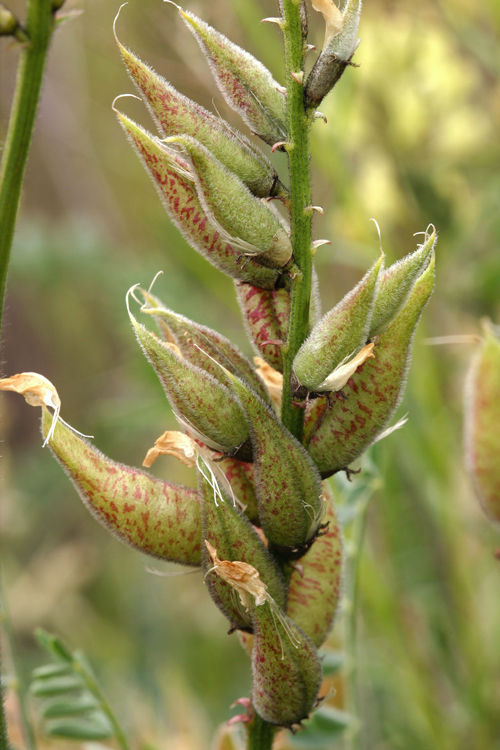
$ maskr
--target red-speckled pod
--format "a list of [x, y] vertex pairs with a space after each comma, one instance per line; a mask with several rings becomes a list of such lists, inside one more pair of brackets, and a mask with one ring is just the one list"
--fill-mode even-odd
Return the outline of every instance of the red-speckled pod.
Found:
[[286, 613], [310, 638], [317, 648], [321, 646], [331, 629], [337, 612], [341, 594], [343, 570], [343, 543], [342, 532], [338, 522], [333, 502], [333, 495], [326, 482], [323, 482], [323, 492], [326, 502], [326, 509], [324, 520], [328, 525], [326, 532], [318, 537], [308, 552], [298, 561], [299, 569], [295, 569], [290, 578]]
[[300, 722], [308, 716], [317, 699], [321, 684], [322, 672], [321, 664], [315, 646], [303, 630], [287, 616], [276, 612], [269, 603], [265, 602], [262, 606], [256, 606], [251, 610], [254, 635], [252, 654], [253, 685], [252, 692], [252, 702], [259, 715], [268, 722], [280, 726], [289, 727]]
[[415, 283], [404, 306], [383, 334], [375, 339], [374, 358], [367, 360], [348, 381], [343, 390], [343, 395], [335, 393], [331, 407], [325, 400], [322, 409], [314, 411], [317, 420], [314, 427], [308, 426], [309, 441], [306, 446], [323, 478], [345, 468], [368, 448], [386, 427], [400, 402], [404, 392], [407, 371], [409, 366], [414, 333], [424, 308], [433, 290], [435, 270], [434, 254], [429, 265]]
[[287, 196], [286, 192], [278, 179], [277, 173], [265, 155], [243, 135], [232, 128], [221, 119], [179, 92], [168, 82], [140, 60], [117, 40], [121, 54], [130, 75], [144, 99], [159, 129], [165, 137], [182, 134], [193, 137], [211, 151], [214, 155], [218, 159], [244, 182], [254, 195], [263, 198], [278, 195]]
[[257, 374], [254, 366], [239, 350], [232, 342], [214, 330], [196, 323], [168, 309], [154, 296], [141, 290], [142, 295], [146, 298], [146, 306], [140, 309], [154, 318], [159, 328], [161, 336], [165, 341], [174, 343], [178, 346], [182, 356], [192, 364], [204, 369], [221, 382], [226, 383], [226, 378], [218, 363], [241, 378], [267, 403], [271, 403], [269, 394], [262, 380]]
[[[196, 490], [157, 479], [143, 471], [112, 461], [85, 440], [79, 437], [59, 421], [48, 444], [54, 455], [72, 481], [82, 500], [93, 516], [117, 537], [140, 551], [159, 558], [193, 566], [201, 566], [201, 551], [202, 529], [200, 504]], [[42, 421], [42, 432], [46, 437], [52, 425], [53, 417], [44, 407]]]
[[476, 492], [484, 510], [492, 521], [500, 525], [500, 329], [493, 327], [489, 321], [485, 321], [483, 342], [471, 365], [467, 380], [465, 408], [465, 432], [466, 464], [471, 474]]
[[251, 55], [194, 15], [179, 8], [180, 13], [186, 24], [197, 40], [209, 63], [215, 79], [228, 105], [238, 112], [250, 129], [270, 145], [287, 138], [286, 115], [286, 99], [283, 91], [265, 66]]
[[247, 334], [257, 354], [276, 370], [283, 372], [283, 363], [280, 342], [284, 343], [287, 339], [290, 309], [290, 293], [285, 289], [270, 291], [244, 282], [235, 282], [237, 297], [240, 305]]
[[190, 176], [189, 167], [185, 159], [171, 149], [166, 148], [162, 143], [124, 115], [117, 112], [118, 118], [142, 162], [153, 180], [170, 219], [179, 230], [189, 244], [219, 270], [235, 279], [254, 284], [260, 288], [273, 289], [279, 277], [279, 271], [259, 265], [252, 258], [244, 265], [241, 260], [241, 251], [234, 248], [228, 240], [221, 237], [220, 233], [210, 222], [197, 196], [194, 184]]
[[[286, 602], [286, 587], [284, 578], [278, 566], [252, 525], [239, 509], [234, 506], [231, 499], [220, 486], [214, 491], [214, 478], [210, 475], [208, 465], [201, 463], [198, 472], [198, 486], [202, 503], [203, 537], [215, 547], [220, 557], [227, 561], [238, 561], [251, 565], [259, 572], [260, 578], [279, 607], [284, 610]], [[251, 617], [242, 605], [233, 588], [214, 572], [206, 573], [214, 567], [205, 547], [202, 551], [203, 568], [206, 574], [205, 581], [211, 596], [217, 606], [230, 621], [232, 629], [252, 630]]]

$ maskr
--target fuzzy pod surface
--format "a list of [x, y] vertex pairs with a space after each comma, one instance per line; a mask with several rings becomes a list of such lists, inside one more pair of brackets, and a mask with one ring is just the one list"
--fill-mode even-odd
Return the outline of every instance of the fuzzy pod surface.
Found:
[[[215, 547], [219, 556], [226, 561], [239, 561], [253, 566], [260, 573], [260, 578], [267, 587], [269, 593], [280, 608], [284, 610], [286, 603], [286, 587], [284, 578], [276, 563], [252, 525], [239, 509], [233, 505], [231, 498], [222, 490], [218, 498], [206, 474], [207, 470], [206, 465], [198, 469], [198, 486], [202, 503], [203, 537]], [[228, 583], [218, 576], [215, 571], [209, 572], [213, 566], [205, 547], [202, 553], [202, 563], [206, 576], [205, 581], [211, 596], [217, 606], [230, 621], [232, 629], [251, 630], [253, 626], [250, 615], [241, 604], [238, 596]]]
[[284, 93], [267, 68], [249, 53], [233, 43], [222, 34], [214, 29], [191, 13], [178, 9], [186, 24], [197, 40], [208, 61], [216, 82], [228, 105], [238, 113], [250, 129], [270, 145], [286, 139], [287, 130], [286, 123], [286, 101]]
[[358, 284], [331, 310], [316, 324], [296, 355], [293, 365], [293, 372], [299, 384], [312, 391], [319, 387], [342, 362], [353, 355], [367, 342], [378, 278], [383, 259], [382, 255]]
[[409, 365], [414, 334], [421, 315], [434, 287], [435, 264], [433, 255], [430, 263], [415, 283], [405, 304], [386, 331], [375, 340], [374, 359], [367, 360], [349, 380], [344, 389], [344, 397], [336, 393], [331, 406], [325, 400], [315, 426], [308, 429], [309, 439], [307, 448], [323, 478], [345, 468], [368, 448], [386, 427], [402, 398]]
[[279, 277], [279, 271], [260, 265], [250, 257], [244, 265], [241, 260], [241, 251], [235, 248], [228, 239], [223, 237], [218, 229], [212, 225], [198, 198], [189, 165], [178, 153], [168, 148], [141, 127], [121, 113], [116, 114], [135, 150], [152, 179], [170, 219], [190, 245], [220, 271], [236, 280], [253, 284], [262, 289], [274, 289]]
[[286, 613], [306, 633], [317, 648], [323, 644], [331, 629], [338, 610], [342, 588], [344, 555], [343, 554], [343, 536], [335, 511], [333, 494], [327, 484], [323, 481], [323, 492], [326, 503], [324, 521], [328, 526], [298, 563], [301, 569], [295, 569], [290, 578]]
[[[52, 452], [73, 483], [80, 497], [93, 516], [118, 538], [140, 551], [155, 557], [192, 566], [201, 566], [202, 527], [200, 502], [196, 490], [157, 479], [141, 470], [120, 464], [111, 460], [60, 422], [55, 427], [53, 437], [48, 444]], [[52, 424], [52, 418], [47, 409], [43, 409], [42, 420], [42, 432], [46, 437]]]
[[271, 163], [260, 150], [241, 134], [235, 131], [225, 122], [179, 92], [168, 82], [118, 42], [121, 54], [130, 75], [146, 103], [159, 129], [165, 137], [183, 134], [193, 137], [207, 148], [210, 152], [243, 181], [254, 195], [264, 198], [273, 195], [286, 194]]
[[489, 321], [485, 321], [483, 341], [471, 364], [466, 383], [465, 414], [465, 441], [466, 463], [473, 480], [476, 493], [487, 516], [496, 524], [500, 524], [500, 334], [500, 330], [492, 326]]

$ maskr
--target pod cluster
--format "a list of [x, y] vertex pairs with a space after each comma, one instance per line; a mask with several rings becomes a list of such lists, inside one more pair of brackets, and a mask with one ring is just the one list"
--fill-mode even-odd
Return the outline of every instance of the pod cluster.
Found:
[[[290, 279], [296, 278], [290, 229], [282, 213], [273, 209], [273, 197], [289, 207], [289, 193], [266, 155], [244, 135], [179, 92], [117, 40], [126, 68], [159, 128], [156, 137], [117, 110], [118, 120], [152, 179], [170, 217], [192, 247], [234, 280], [249, 339], [266, 367], [259, 370], [224, 336], [175, 312], [149, 292], [134, 286], [126, 297], [130, 321], [142, 351], [154, 369], [183, 433], [165, 433], [148, 456], [147, 466], [161, 453], [172, 453], [194, 468], [196, 489], [159, 480], [147, 472], [115, 463], [57, 419], [60, 403], [45, 381], [28, 378], [0, 380], [0, 388], [15, 390], [43, 409], [42, 430], [50, 447], [92, 514], [118, 537], [145, 554], [204, 569], [206, 588], [233, 630], [252, 635], [253, 707], [266, 721], [287, 728], [301, 722], [317, 704], [322, 670], [317, 652], [332, 627], [341, 594], [343, 543], [334, 500], [325, 478], [344, 469], [384, 432], [402, 397], [415, 329], [434, 284], [434, 229], [412, 255], [386, 268], [382, 255], [359, 282], [334, 308], [321, 317], [316, 292], [311, 300], [310, 333], [294, 359], [291, 385], [298, 408], [305, 408], [305, 436], [300, 443], [282, 423], [277, 408], [290, 316]], [[279, 147], [287, 138], [286, 94], [260, 62], [188, 11], [177, 10], [204, 53], [224, 98], [242, 117], [246, 125], [268, 145]], [[346, 0], [341, 11], [317, 0], [326, 22], [325, 46], [304, 84], [306, 110], [310, 113], [339, 78], [355, 52], [361, 0]], [[303, 44], [308, 36], [305, 3], [300, 4]], [[479, 410], [475, 408], [474, 426], [480, 423]]]

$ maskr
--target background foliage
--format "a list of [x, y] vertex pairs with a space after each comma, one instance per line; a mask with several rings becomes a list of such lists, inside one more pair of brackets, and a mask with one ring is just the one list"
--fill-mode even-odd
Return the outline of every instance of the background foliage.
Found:
[[[463, 376], [474, 346], [428, 347], [424, 336], [477, 332], [480, 315], [500, 323], [500, 82], [500, 7], [496, 0], [393, 0], [366, 0], [360, 28], [359, 69], [349, 71], [322, 106], [329, 124], [316, 123], [313, 133], [314, 201], [326, 208], [315, 233], [334, 242], [318, 251], [317, 264], [324, 309], [331, 307], [358, 279], [379, 252], [371, 216], [379, 221], [389, 262], [415, 249], [414, 234], [433, 222], [441, 233], [437, 251], [437, 287], [417, 339], [407, 393], [399, 415], [409, 412], [409, 424], [378, 447], [376, 458], [384, 484], [371, 503], [361, 572], [359, 649], [364, 723], [363, 746], [372, 750], [466, 749], [500, 748], [500, 634], [499, 563], [491, 556], [499, 539], [480, 513], [463, 469], [461, 427]], [[154, 290], [168, 306], [225, 334], [250, 355], [230, 280], [218, 273], [188, 247], [168, 221], [147, 175], [127, 144], [110, 106], [117, 93], [133, 92], [110, 31], [118, 5], [110, 0], [73, 1], [69, 7], [84, 7], [84, 15], [56, 34], [29, 166], [8, 288], [3, 358], [5, 374], [36, 370], [56, 383], [66, 421], [95, 437], [96, 444], [114, 459], [138, 466], [159, 433], [176, 426], [159, 384], [137, 347], [125, 310], [124, 293], [135, 282], [147, 285], [159, 269], [165, 271]], [[247, 657], [202, 588], [201, 574], [161, 579], [145, 571], [148, 561], [110, 537], [87, 513], [58, 466], [42, 448], [36, 414], [21, 399], [2, 396], [1, 548], [10, 619], [23, 672], [42, 662], [31, 633], [36, 625], [57, 631], [73, 646], [84, 646], [117, 710], [133, 735], [162, 748], [208, 748], [215, 726], [225, 717], [228, 704], [250, 690]], [[167, 5], [151, 1], [129, 3], [119, 19], [119, 38], [184, 93], [239, 125], [219, 96], [196, 44]], [[278, 29], [257, 23], [276, 9], [256, 0], [197, 2], [189, 8], [264, 61], [280, 81], [282, 52]], [[3, 41], [0, 50], [0, 141], [4, 138], [17, 54]], [[189, 483], [183, 467], [167, 457], [153, 467], [164, 478]], [[148, 116], [140, 102], [123, 100], [124, 110], [149, 128]], [[319, 19], [310, 18], [319, 46], [323, 34]], [[342, 706], [342, 682], [337, 682], [336, 704]], [[284, 157], [276, 155], [278, 170], [286, 169]], [[22, 15], [22, 1], [10, 5]]]

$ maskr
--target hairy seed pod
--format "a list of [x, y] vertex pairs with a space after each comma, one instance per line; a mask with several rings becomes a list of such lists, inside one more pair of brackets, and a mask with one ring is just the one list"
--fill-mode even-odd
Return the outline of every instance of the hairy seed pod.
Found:
[[284, 93], [267, 68], [250, 54], [233, 43], [223, 35], [189, 12], [179, 9], [180, 14], [197, 40], [208, 61], [216, 82], [228, 105], [238, 113], [253, 132], [270, 145], [285, 140], [287, 135], [286, 120], [286, 101]]
[[307, 448], [321, 475], [325, 478], [345, 468], [371, 445], [386, 427], [402, 399], [409, 365], [414, 334], [424, 308], [433, 290], [435, 271], [434, 254], [429, 264], [415, 283], [403, 307], [383, 334], [375, 339], [375, 357], [366, 361], [349, 380], [343, 391], [344, 395], [336, 394], [331, 406], [325, 402], [319, 415], [315, 412], [317, 423], [308, 429], [309, 440]]
[[153, 367], [163, 387], [177, 419], [188, 431], [192, 437], [196, 437], [212, 448], [228, 453], [241, 451], [242, 458], [250, 459], [249, 431], [243, 411], [230, 391], [206, 371], [191, 364], [175, 351], [176, 346], [162, 341], [136, 320], [129, 310], [130, 319], [140, 345], [146, 357]]
[[252, 702], [259, 715], [267, 722], [280, 726], [289, 727], [300, 722], [307, 717], [317, 701], [322, 675], [321, 663], [313, 643], [300, 627], [285, 615], [277, 616], [267, 601], [261, 606], [256, 606], [251, 610], [254, 635], [252, 654], [253, 685], [252, 690]]
[[496, 524], [500, 524], [500, 345], [500, 330], [486, 320], [483, 321], [484, 335], [481, 347], [474, 358], [467, 377], [465, 406], [465, 436], [466, 464], [471, 474], [476, 493], [487, 516]]
[[321, 492], [321, 481], [315, 466], [304, 448], [278, 420], [273, 411], [238, 379], [228, 373], [233, 391], [236, 395], [246, 415], [251, 434], [256, 488], [261, 526], [271, 546], [275, 547], [282, 555], [291, 557], [302, 554], [315, 538], [322, 522], [324, 502]]
[[247, 334], [256, 352], [260, 356], [271, 366], [279, 372], [283, 372], [283, 361], [281, 349], [287, 338], [290, 310], [290, 293], [285, 288], [274, 291], [264, 290], [252, 285], [241, 282], [235, 282], [237, 298], [242, 312], [243, 320]]
[[[207, 464], [199, 462], [198, 479], [199, 494], [202, 502], [203, 536], [217, 551], [221, 558], [227, 561], [240, 561], [251, 565], [259, 572], [260, 578], [279, 607], [284, 610], [286, 603], [286, 589], [285, 580], [275, 561], [264, 545], [255, 529], [239, 509], [234, 506], [232, 500], [222, 488], [216, 485], [216, 481]], [[252, 630], [252, 622], [249, 614], [242, 605], [234, 589], [214, 572], [209, 573], [213, 566], [206, 548], [202, 552], [203, 569], [206, 575], [205, 581], [211, 596], [217, 606], [230, 621], [232, 629]]]
[[[93, 516], [118, 538], [140, 551], [158, 558], [193, 566], [201, 566], [201, 551], [202, 529], [200, 504], [196, 490], [157, 479], [143, 471], [112, 461], [85, 440], [79, 437], [59, 421], [48, 444], [54, 455], [72, 481], [82, 500]], [[46, 437], [52, 425], [52, 415], [44, 408], [42, 418], [42, 432]]]
[[168, 140], [172, 143], [178, 143], [185, 149], [192, 164], [198, 198], [211, 222], [236, 247], [240, 249], [241, 254], [254, 259], [262, 265], [274, 268], [283, 268], [292, 258], [292, 245], [287, 231], [275, 212], [254, 196], [237, 176], [230, 171], [203, 146], [195, 140], [187, 136], [177, 136]]
[[343, 538], [334, 507], [333, 495], [327, 483], [323, 481], [323, 495], [326, 501], [326, 509], [324, 521], [328, 526], [324, 534], [320, 535], [309, 550], [300, 560], [290, 579], [286, 613], [310, 638], [317, 648], [321, 646], [331, 630], [339, 605], [342, 586], [343, 570]]
[[245, 516], [254, 524], [259, 526], [258, 503], [256, 493], [253, 464], [230, 458], [226, 458], [218, 462], [218, 465], [224, 474], [234, 493], [241, 505]]
[[354, 289], [349, 292], [334, 308], [324, 315], [314, 327], [310, 335], [302, 345], [294, 360], [293, 371], [297, 383], [313, 392], [320, 388], [325, 380], [341, 365], [359, 352], [366, 342], [370, 325], [378, 278], [384, 255], [381, 256]]
[[193, 137], [210, 151], [220, 161], [240, 178], [254, 195], [264, 198], [271, 196], [286, 196], [287, 192], [279, 181], [278, 176], [270, 161], [259, 149], [241, 134], [234, 130], [224, 121], [177, 91], [173, 86], [139, 59], [129, 50], [121, 45], [117, 40], [121, 54], [130, 75], [149, 108], [152, 115], [159, 129], [165, 137], [183, 134]]
[[369, 337], [371, 338], [383, 332], [403, 305], [416, 279], [425, 268], [435, 247], [437, 237], [434, 228], [433, 230], [416, 251], [395, 263], [388, 268], [381, 271], [379, 278], [370, 326]]
[[160, 300], [151, 294], [140, 290], [146, 301], [146, 305], [142, 307], [142, 312], [149, 314], [154, 318], [159, 327], [161, 336], [165, 341], [174, 343], [178, 346], [182, 356], [192, 364], [202, 368], [208, 372], [221, 382], [226, 383], [226, 378], [218, 363], [222, 364], [225, 368], [245, 381], [267, 403], [271, 403], [269, 393], [251, 362], [244, 356], [233, 343], [217, 332], [205, 326], [200, 325], [179, 314], [165, 307]]
[[150, 175], [171, 220], [191, 246], [222, 272], [235, 279], [265, 289], [274, 289], [280, 275], [278, 271], [261, 265], [251, 258], [244, 263], [241, 262], [241, 251], [231, 245], [210, 222], [197, 196], [193, 178], [190, 172], [190, 166], [178, 152], [168, 148], [138, 125], [117, 111], [118, 118], [142, 162]]

